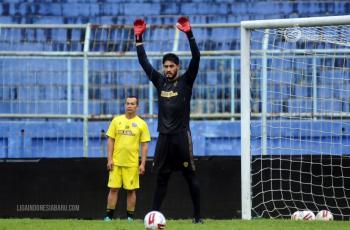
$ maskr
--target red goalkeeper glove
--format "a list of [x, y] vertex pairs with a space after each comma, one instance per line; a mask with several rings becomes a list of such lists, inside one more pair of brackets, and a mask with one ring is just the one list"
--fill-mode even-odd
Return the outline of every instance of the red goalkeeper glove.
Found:
[[191, 29], [191, 28], [189, 20], [187, 17], [180, 17], [177, 22], [176, 25], [179, 30], [186, 33], [192, 30]]
[[136, 41], [137, 42], [142, 42], [142, 35], [146, 29], [146, 24], [144, 20], [142, 19], [136, 19], [134, 22], [134, 33]]

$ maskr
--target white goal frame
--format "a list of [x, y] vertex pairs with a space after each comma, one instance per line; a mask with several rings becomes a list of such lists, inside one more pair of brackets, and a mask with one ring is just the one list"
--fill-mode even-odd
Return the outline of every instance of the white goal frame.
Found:
[[326, 17], [296, 18], [297, 19], [280, 19], [266, 20], [244, 21], [241, 22], [241, 189], [242, 219], [246, 220], [250, 220], [252, 217], [251, 209], [252, 211], [251, 180], [251, 155], [250, 151], [251, 137], [250, 125], [251, 121], [251, 107], [250, 100], [251, 102], [250, 87], [250, 62], [252, 50], [250, 45], [251, 34], [251, 30], [256, 29], [264, 29], [290, 27], [324, 26], [341, 25], [350, 25], [350, 16], [328, 16]]

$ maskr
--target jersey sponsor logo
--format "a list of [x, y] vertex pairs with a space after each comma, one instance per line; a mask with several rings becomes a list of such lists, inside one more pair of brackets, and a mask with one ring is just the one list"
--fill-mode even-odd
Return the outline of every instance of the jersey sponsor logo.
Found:
[[161, 97], [169, 98], [173, 97], [178, 96], [178, 92], [168, 91], [161, 91]]
[[118, 130], [118, 134], [122, 135], [131, 136], [135, 136], [134, 132], [133, 134], [131, 130]]

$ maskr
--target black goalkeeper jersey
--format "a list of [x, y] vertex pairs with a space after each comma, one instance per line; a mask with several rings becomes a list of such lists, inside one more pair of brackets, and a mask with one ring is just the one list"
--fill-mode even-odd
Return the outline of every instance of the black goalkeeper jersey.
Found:
[[192, 36], [189, 41], [192, 57], [187, 71], [183, 74], [177, 77], [177, 79], [173, 81], [169, 81], [163, 74], [155, 70], [149, 62], [146, 53], [142, 44], [137, 45], [137, 51], [139, 62], [147, 75], [157, 89], [159, 107], [158, 120], [158, 133], [171, 134], [190, 129], [189, 128], [190, 112], [190, 103], [193, 85], [198, 72], [200, 59], [200, 53], [194, 38]]

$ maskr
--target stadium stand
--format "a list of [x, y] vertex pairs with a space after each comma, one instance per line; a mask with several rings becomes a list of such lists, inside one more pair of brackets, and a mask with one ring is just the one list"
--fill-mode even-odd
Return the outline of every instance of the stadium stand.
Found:
[[[241, 20], [304, 17], [331, 15], [342, 15], [350, 13], [350, 3], [346, 1], [266, 1], [214, 0], [210, 1], [196, 0], [175, 0], [170, 2], [158, 0], [142, 1], [122, 1], [102, 0], [98, 1], [86, 0], [82, 1], [74, 0], [56, 1], [7, 0], [0, 2], [0, 24], [78, 24], [82, 23], [105, 24], [131, 24], [136, 17], [144, 17], [149, 24], [174, 24], [179, 15], [188, 15], [192, 23], [237, 23]], [[78, 114], [83, 112], [83, 97], [82, 78], [73, 77], [82, 73], [82, 60], [71, 60], [72, 77], [69, 83], [66, 78], [56, 77], [68, 72], [66, 60], [58, 59], [46, 60], [47, 67], [54, 74], [49, 77], [40, 74], [41, 63], [35, 61], [11, 59], [0, 59], [1, 73], [10, 72], [16, 65], [16, 71], [21, 74], [9, 76], [1, 75], [0, 82], [4, 82], [0, 88], [0, 113], [13, 114], [23, 113], [36, 114], [66, 114], [69, 109], [71, 114]], [[34, 121], [21, 126], [10, 120], [0, 122], [0, 158], [43, 157], [80, 157], [82, 150], [82, 123], [78, 121]], [[90, 77], [89, 81], [94, 86], [89, 88], [89, 110], [92, 115], [117, 114], [123, 112], [123, 105], [112, 100], [121, 98], [130, 93], [135, 93], [145, 99], [149, 91], [149, 84], [146, 78], [129, 71], [130, 67], [139, 68], [136, 59], [114, 61], [109, 60], [91, 61]], [[199, 73], [193, 93], [194, 102], [192, 108], [193, 113], [222, 113], [239, 113], [239, 59], [232, 70], [230, 60], [221, 62], [203, 58], [199, 67], [205, 71]], [[205, 121], [199, 120], [192, 122], [192, 127], [195, 155], [200, 156], [225, 155], [240, 155], [240, 132], [239, 121]], [[67, 31], [29, 30], [24, 33], [19, 31], [13, 39], [17, 50], [36, 51], [82, 51], [81, 42], [84, 38], [84, 30], [75, 30]], [[325, 70], [319, 70], [319, 78], [318, 98], [340, 98], [350, 101], [350, 82], [343, 82], [342, 72], [329, 73]], [[311, 100], [290, 99], [285, 97], [288, 90], [287, 85], [290, 80], [287, 72], [276, 77], [286, 85], [275, 85], [269, 95], [276, 102], [268, 105], [268, 112], [312, 112], [308, 110], [302, 111], [294, 111], [300, 103], [312, 104]], [[197, 41], [201, 50], [240, 50], [239, 30], [232, 31], [233, 41], [221, 40], [228, 35], [224, 30], [197, 29], [196, 34], [208, 38], [204, 41]], [[111, 35], [132, 40], [132, 34], [100, 32], [92, 30], [92, 35], [97, 37], [102, 41], [91, 44], [90, 51], [114, 51], [119, 52], [134, 51], [134, 47], [107, 43]], [[107, 122], [91, 122], [89, 129], [89, 139], [90, 143], [89, 156], [94, 157], [105, 156], [101, 131], [107, 128]], [[294, 79], [298, 84], [288, 93], [311, 97], [310, 79]], [[350, 112], [350, 104], [340, 100], [336, 103], [329, 104], [325, 100], [317, 106], [321, 108], [332, 108], [332, 111]], [[321, 85], [336, 84], [349, 89], [348, 93], [333, 92]], [[150, 155], [153, 155], [156, 133], [156, 121], [149, 119], [152, 136]], [[147, 47], [148, 51], [171, 51], [172, 45], [165, 42], [160, 50], [156, 43]], [[234, 72], [234, 102], [235, 108], [231, 108], [230, 97], [230, 71]], [[303, 66], [294, 66], [283, 60], [275, 61], [272, 66], [289, 65], [292, 71], [301, 71]], [[156, 31], [152, 36], [162, 36], [165, 40], [174, 38], [173, 32]], [[140, 107], [140, 114], [146, 114], [150, 111], [147, 101], [142, 101]], [[5, 51], [10, 50], [14, 47], [0, 41], [0, 50]], [[259, 102], [253, 102], [253, 110], [262, 111]], [[41, 45], [35, 41], [52, 41], [51, 45]], [[328, 138], [314, 132], [310, 138]], [[71, 84], [71, 96], [67, 90], [67, 84]], [[47, 105], [47, 100], [55, 100], [55, 104]], [[160, 61], [154, 58], [154, 66], [159, 65]], [[185, 44], [179, 50], [185, 50], [189, 47]], [[67, 97], [71, 97], [71, 104], [67, 105]], [[156, 102], [152, 110], [157, 113]], [[40, 130], [40, 136], [36, 135], [36, 130]], [[298, 143], [284, 143], [290, 145], [298, 145]], [[339, 145], [343, 141], [348, 139], [339, 139]], [[279, 145], [271, 140], [270, 144]], [[140, 85], [136, 91], [134, 85]], [[49, 82], [50, 88], [44, 87]]]

